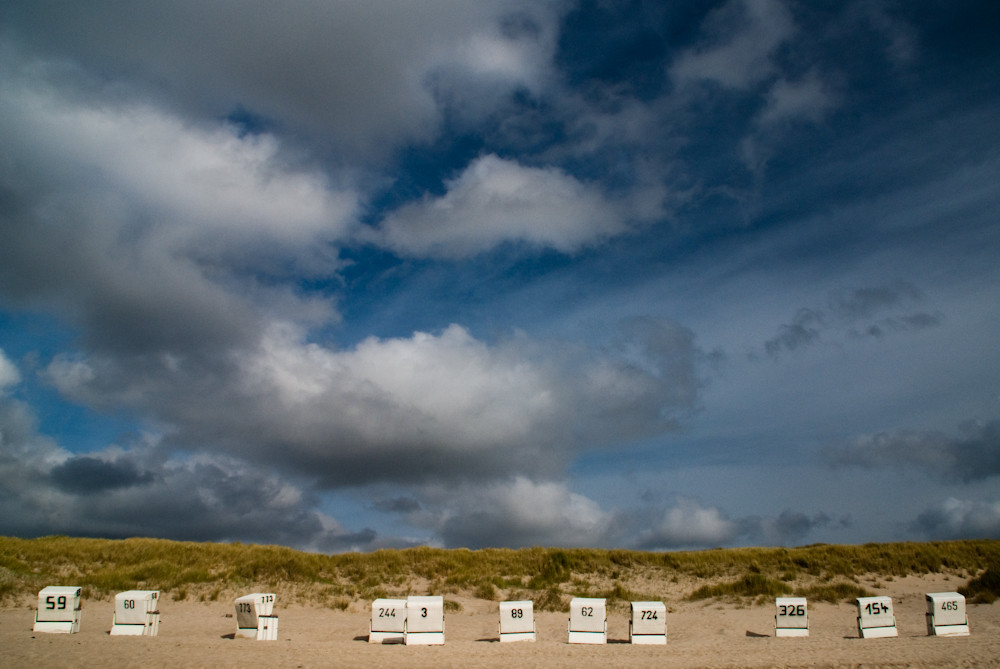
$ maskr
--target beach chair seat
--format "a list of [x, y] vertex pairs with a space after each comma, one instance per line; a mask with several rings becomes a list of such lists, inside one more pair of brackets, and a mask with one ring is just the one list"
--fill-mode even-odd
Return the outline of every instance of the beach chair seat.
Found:
[[575, 644], [607, 644], [607, 623], [606, 602], [604, 598], [590, 598], [576, 597], [571, 600], [570, 607], [570, 616], [568, 626], [568, 643]]
[[115, 598], [115, 608], [110, 635], [115, 636], [157, 636], [160, 616], [158, 606], [160, 592], [156, 590], [131, 590], [118, 593]]
[[443, 645], [445, 641], [445, 626], [443, 612], [443, 598], [439, 596], [409, 596], [407, 600], [404, 641], [405, 645]]
[[629, 634], [630, 642], [635, 645], [666, 645], [667, 628], [666, 623], [666, 607], [664, 603], [659, 601], [632, 601], [631, 606], [631, 615], [629, 623]]
[[529, 600], [519, 600], [517, 601], [505, 601], [500, 603], [499, 633], [501, 642], [529, 641], [533, 642], [537, 639], [533, 614], [533, 602]]

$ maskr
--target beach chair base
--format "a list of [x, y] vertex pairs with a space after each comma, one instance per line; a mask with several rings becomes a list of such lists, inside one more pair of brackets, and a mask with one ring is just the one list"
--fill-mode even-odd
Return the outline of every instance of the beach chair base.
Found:
[[582, 644], [601, 645], [607, 643], [607, 636], [606, 632], [592, 632], [570, 631], [568, 637], [568, 643], [573, 644]]
[[405, 636], [405, 645], [444, 645], [445, 641], [445, 637], [444, 632], [407, 632]]

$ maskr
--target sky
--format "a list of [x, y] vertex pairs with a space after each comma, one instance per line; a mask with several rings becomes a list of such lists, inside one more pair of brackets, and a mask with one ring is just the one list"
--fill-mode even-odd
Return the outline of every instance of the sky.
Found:
[[1000, 537], [1000, 8], [994, 2], [725, 0], [698, 2], [543, 0], [65, 2], [0, 0], [0, 534], [29, 537], [53, 534], [271, 543], [326, 553], [413, 546], [469, 547], [571, 546], [671, 550], [712, 547]]

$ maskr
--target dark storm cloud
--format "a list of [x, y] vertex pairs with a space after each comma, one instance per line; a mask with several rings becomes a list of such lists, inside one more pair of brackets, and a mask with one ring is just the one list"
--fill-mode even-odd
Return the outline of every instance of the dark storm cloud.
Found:
[[973, 501], [948, 498], [942, 502], [923, 511], [911, 525], [911, 529], [932, 540], [944, 540], [986, 538], [1000, 538], [1000, 502]]
[[316, 510], [316, 499], [276, 477], [264, 475], [235, 459], [201, 457], [190, 461], [165, 460], [150, 446], [139, 446], [127, 452], [68, 457], [48, 441], [34, 433], [30, 415], [23, 405], [0, 399], [0, 525], [0, 533], [27, 536], [54, 534], [113, 537], [148, 536], [184, 540], [268, 542], [322, 551], [360, 550], [374, 546], [375, 542], [394, 543], [390, 537], [380, 537], [369, 527], [354, 532]]
[[935, 431], [914, 431], [884, 432], [861, 438], [848, 446], [829, 449], [826, 455], [830, 463], [840, 466], [881, 467], [892, 468], [915, 467], [924, 470], [932, 476], [954, 481], [974, 482], [1000, 475], [1000, 420], [984, 422], [970, 422], [961, 426], [957, 436]]
[[[535, 522], [524, 522], [524, 519], [501, 516], [485, 511], [477, 511], [472, 513], [462, 514], [448, 520], [439, 531], [447, 547], [461, 547], [476, 550], [495, 545], [499, 538], [502, 545], [517, 548], [550, 545], [564, 545], [565, 538], [553, 532], [555, 528], [542, 526]], [[582, 546], [593, 540], [591, 536], [580, 536], [578, 546]]]
[[418, 511], [422, 508], [419, 501], [411, 497], [395, 497], [395, 498], [375, 500], [372, 505], [375, 510], [386, 513], [408, 513]]
[[[292, 6], [260, 5], [250, 12], [242, 2], [227, 0], [207, 4], [186, 0], [137, 6], [102, 0], [82, 5], [53, 2], [12, 2], [5, 5], [4, 31], [9, 39], [29, 53], [64, 58], [132, 86], [191, 116], [222, 118], [240, 108], [272, 120], [291, 134], [301, 133], [362, 161], [383, 153], [400, 141], [425, 141], [434, 135], [441, 120], [426, 80], [437, 68], [453, 65], [462, 69], [498, 66], [488, 58], [507, 43], [522, 43], [544, 55], [555, 16], [551, 3], [467, 2], [393, 3], [390, 8], [379, 3], [337, 3], [297, 2]], [[497, 22], [519, 18], [537, 29], [504, 36], [496, 27]], [[522, 84], [527, 73], [515, 69], [513, 83]]]
[[[371, 529], [350, 530], [317, 509], [318, 499], [297, 485], [269, 473], [238, 459], [205, 455], [172, 458], [164, 455], [155, 439], [145, 437], [125, 449], [116, 446], [84, 455], [72, 455], [38, 432], [37, 418], [31, 408], [3, 391], [16, 388], [8, 372], [0, 380], [0, 534], [27, 536], [54, 534], [115, 537], [148, 536], [186, 540], [263, 541], [323, 551], [355, 550], [397, 543], [392, 537], [380, 537]], [[8, 369], [8, 362], [0, 351], [0, 373]]]
[[798, 511], [784, 510], [775, 518], [751, 517], [744, 518], [739, 521], [741, 535], [747, 538], [750, 543], [772, 545], [794, 545], [802, 542], [815, 531], [828, 528], [843, 529], [851, 527], [853, 522], [849, 516], [841, 516], [838, 520], [825, 513], [809, 515]]
[[822, 342], [824, 335], [838, 342], [844, 337], [871, 337], [879, 339], [894, 333], [924, 330], [942, 325], [944, 316], [919, 310], [925, 299], [921, 291], [911, 284], [899, 281], [893, 283], [838, 291], [831, 295], [825, 308], [800, 308], [791, 323], [780, 326], [778, 334], [764, 343], [764, 352], [773, 359], [784, 352], [796, 351]]
[[122, 459], [108, 461], [88, 456], [78, 456], [70, 459], [51, 469], [50, 474], [52, 482], [63, 491], [80, 495], [86, 495], [100, 493], [110, 490], [146, 485], [155, 481], [152, 472], [139, 470], [135, 463]]
[[869, 319], [889, 309], [893, 309], [902, 306], [909, 306], [920, 302], [923, 298], [922, 293], [913, 285], [903, 282], [897, 282], [889, 285], [859, 288], [844, 291], [834, 296], [831, 300], [834, 309], [846, 318], [851, 320], [862, 319]]
[[705, 356], [697, 347], [695, 333], [688, 328], [667, 320], [647, 317], [636, 317], [625, 320], [620, 326], [620, 337], [617, 343], [623, 356], [653, 370], [657, 377], [668, 384], [669, 404], [676, 407], [694, 407], [697, 401], [697, 393], [700, 383], [698, 376], [698, 362]]
[[791, 323], [781, 326], [779, 334], [765, 342], [764, 347], [768, 356], [775, 357], [783, 351], [792, 351], [809, 345], [819, 340], [823, 319], [820, 313], [807, 309], [800, 309]]
[[861, 337], [868, 336], [881, 338], [894, 332], [917, 331], [939, 326], [943, 321], [943, 315], [919, 311], [920, 306], [925, 300], [923, 293], [913, 285], [905, 282], [896, 282], [888, 285], [853, 289], [836, 295], [831, 298], [831, 310], [846, 322], [851, 324], [850, 334]]

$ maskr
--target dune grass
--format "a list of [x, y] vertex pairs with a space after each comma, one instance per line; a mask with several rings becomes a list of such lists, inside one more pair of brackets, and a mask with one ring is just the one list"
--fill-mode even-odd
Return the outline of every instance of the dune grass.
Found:
[[0, 602], [34, 596], [41, 587], [58, 583], [82, 586], [85, 597], [105, 599], [127, 589], [158, 589], [174, 599], [218, 600], [259, 589], [281, 593], [283, 600], [340, 609], [380, 597], [430, 593], [491, 600], [531, 598], [538, 610], [565, 610], [571, 596], [607, 597], [609, 606], [626, 606], [630, 600], [665, 600], [681, 596], [696, 599], [726, 598], [753, 603], [789, 593], [824, 601], [845, 601], [872, 593], [861, 585], [861, 578], [886, 580], [911, 574], [944, 573], [982, 583], [980, 601], [987, 601], [1000, 567], [1000, 540], [847, 545], [817, 545], [794, 548], [746, 548], [675, 552], [543, 548], [478, 550], [422, 548], [330, 555], [308, 553], [277, 546], [182, 542], [141, 538], [115, 540], [57, 537], [28, 539], [0, 537]]
[[729, 596], [742, 597], [772, 597], [792, 594], [793, 590], [787, 583], [770, 578], [760, 573], [748, 573], [740, 579], [713, 585], [701, 586], [690, 595], [689, 599], [696, 600]]
[[980, 575], [972, 580], [964, 587], [959, 589], [959, 592], [968, 598], [974, 603], [991, 603], [1000, 598], [1000, 563], [995, 562]]

